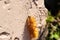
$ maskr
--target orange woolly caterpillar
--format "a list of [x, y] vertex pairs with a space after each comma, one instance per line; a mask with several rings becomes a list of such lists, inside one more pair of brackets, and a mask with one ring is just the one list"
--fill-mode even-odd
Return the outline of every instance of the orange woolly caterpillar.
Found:
[[34, 17], [30, 16], [28, 16], [27, 21], [27, 28], [29, 32], [31, 39], [37, 39], [39, 34], [37, 27], [36, 21]]

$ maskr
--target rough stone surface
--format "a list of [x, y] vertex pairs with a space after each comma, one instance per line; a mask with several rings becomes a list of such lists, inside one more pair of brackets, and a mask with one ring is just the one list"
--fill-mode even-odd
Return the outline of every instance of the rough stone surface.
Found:
[[[25, 27], [25, 23], [28, 16], [30, 15], [35, 17], [37, 22], [37, 26], [39, 23], [41, 26], [41, 32], [42, 32], [45, 25], [46, 24], [45, 21], [47, 14], [46, 15], [47, 11], [46, 8], [44, 6], [44, 0], [0, 0], [0, 33], [5, 32], [9, 33], [9, 35], [2, 35], [4, 34], [0, 35], [0, 40], [14, 40], [15, 37], [19, 38], [19, 40], [29, 40], [29, 36], [27, 35], [29, 35], [27, 29]], [[2, 38], [2, 36], [3, 36], [3, 37]], [[17, 40], [18, 40], [18, 39], [17, 38]]]

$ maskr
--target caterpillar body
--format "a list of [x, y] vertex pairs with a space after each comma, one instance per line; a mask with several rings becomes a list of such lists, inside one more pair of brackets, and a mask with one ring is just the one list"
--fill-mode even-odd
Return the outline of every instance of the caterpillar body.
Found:
[[36, 21], [34, 17], [30, 16], [28, 16], [27, 21], [27, 28], [29, 32], [31, 40], [36, 40], [38, 38], [39, 34], [37, 27]]

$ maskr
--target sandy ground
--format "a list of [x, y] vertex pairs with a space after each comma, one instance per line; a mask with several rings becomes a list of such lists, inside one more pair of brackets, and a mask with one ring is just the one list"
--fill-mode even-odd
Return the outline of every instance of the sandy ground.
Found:
[[[45, 23], [45, 18], [47, 17], [45, 15], [48, 15], [46, 14], [46, 10], [44, 6], [44, 3], [43, 3], [44, 1], [43, 0], [35, 0], [34, 2], [33, 0], [0, 0], [0, 33], [5, 32], [9, 33], [9, 35], [7, 36], [2, 34], [2, 36], [0, 36], [0, 40], [9, 40], [10, 39], [10, 40], [14, 40], [15, 37], [18, 37], [19, 38], [19, 40], [29, 40], [29, 36], [28, 36], [29, 35], [27, 29], [25, 27], [26, 20], [29, 15], [34, 16], [36, 19], [37, 20], [37, 24], [39, 24], [39, 23], [44, 26], [44, 24], [43, 23]], [[42, 7], [42, 8], [41, 7]], [[3, 36], [3, 37], [2, 37]]]

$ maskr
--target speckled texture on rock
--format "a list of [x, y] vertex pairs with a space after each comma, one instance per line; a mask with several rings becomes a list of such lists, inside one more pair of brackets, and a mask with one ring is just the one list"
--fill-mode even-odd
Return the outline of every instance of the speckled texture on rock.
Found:
[[[44, 6], [44, 3], [43, 2], [45, 1], [41, 0], [36, 0], [38, 1], [34, 0], [36, 1], [30, 0], [0, 0], [0, 34], [2, 32], [6, 32], [10, 33], [9, 38], [10, 36], [10, 40], [14, 40], [15, 37], [17, 37], [21, 40], [29, 40], [29, 36], [27, 35], [29, 35], [27, 29], [25, 28], [25, 24], [26, 20], [29, 15], [34, 16], [36, 18], [37, 24], [46, 25], [42, 23], [45, 23], [45, 19], [47, 14], [46, 15], [47, 12]], [[4, 39], [4, 38], [1, 40], [7, 40], [9, 39]], [[42, 28], [43, 30], [43, 27]], [[6, 36], [6, 35], [5, 34], [5, 36]], [[28, 38], [27, 39], [27, 37], [28, 37]]]

